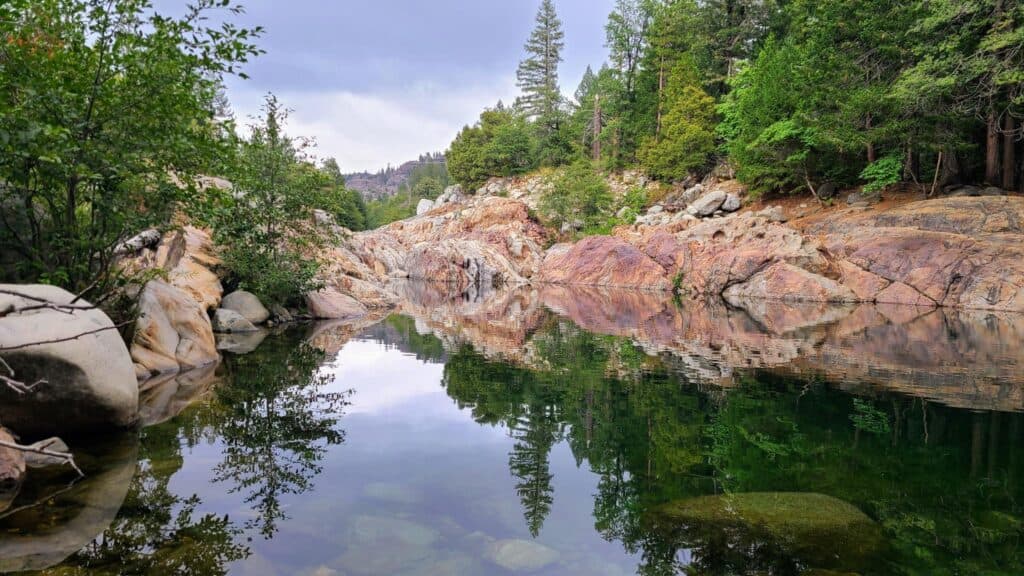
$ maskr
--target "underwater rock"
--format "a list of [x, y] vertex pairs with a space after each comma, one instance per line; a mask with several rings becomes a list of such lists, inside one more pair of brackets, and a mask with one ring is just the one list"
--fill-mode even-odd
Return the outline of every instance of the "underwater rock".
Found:
[[699, 497], [670, 503], [659, 510], [663, 523], [659, 528], [673, 533], [681, 546], [703, 549], [702, 555], [713, 555], [720, 546], [730, 554], [749, 554], [761, 561], [775, 549], [783, 556], [794, 556], [807, 568], [862, 571], [877, 561], [885, 551], [885, 541], [880, 527], [859, 509], [847, 502], [824, 494], [810, 493], [763, 492], [759, 493], [739, 493]]

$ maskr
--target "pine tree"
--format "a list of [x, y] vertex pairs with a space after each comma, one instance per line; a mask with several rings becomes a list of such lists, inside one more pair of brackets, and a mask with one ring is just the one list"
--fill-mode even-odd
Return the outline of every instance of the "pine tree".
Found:
[[558, 65], [562, 61], [561, 52], [564, 45], [564, 35], [561, 22], [556, 13], [553, 0], [542, 0], [536, 19], [536, 26], [525, 46], [527, 56], [519, 65], [517, 72], [517, 85], [523, 92], [517, 103], [527, 116], [533, 118], [549, 118], [555, 116], [559, 109], [561, 98], [558, 83]]

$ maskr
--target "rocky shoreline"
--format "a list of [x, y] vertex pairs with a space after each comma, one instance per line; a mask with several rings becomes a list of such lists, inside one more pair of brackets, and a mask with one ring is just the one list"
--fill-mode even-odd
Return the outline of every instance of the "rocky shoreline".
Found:
[[[316, 336], [326, 349], [338, 349], [358, 326], [366, 326], [396, 308], [428, 325], [440, 314], [449, 334], [466, 332], [473, 345], [528, 354], [528, 333], [544, 308], [558, 312], [590, 331], [632, 337], [657, 351], [667, 351], [699, 379], [719, 384], [736, 368], [803, 367], [862, 382], [864, 353], [884, 359], [888, 350], [850, 350], [836, 343], [856, 333], [922, 347], [929, 330], [949, 329], [988, 342], [994, 337], [977, 326], [996, 326], [995, 335], [1020, 343], [1018, 315], [1024, 311], [1024, 197], [958, 194], [876, 207], [858, 201], [791, 222], [783, 206], [741, 206], [742, 187], [732, 181], [710, 181], [672, 191], [631, 225], [617, 227], [612, 234], [559, 243], [567, 234], [549, 229], [535, 216], [545, 181], [533, 178], [493, 180], [472, 196], [453, 186], [414, 217], [371, 231], [354, 233], [337, 226], [327, 214], [317, 214], [317, 227], [329, 240], [308, 256], [321, 262], [320, 290], [306, 295], [306, 311], [264, 306], [254, 295], [241, 291], [225, 294], [216, 247], [207, 232], [187, 224], [165, 235], [144, 232], [120, 248], [121, 266], [132, 272], [151, 271], [150, 281], [127, 291], [138, 302], [138, 316], [127, 346], [105, 313], [63, 290], [47, 286], [6, 286], [0, 301], [0, 352], [20, 379], [56, 382], [28, 395], [6, 388], [0, 391], [0, 421], [31, 441], [51, 435], [153, 424], [168, 419], [213, 386], [221, 354], [253, 351], [273, 327], [304, 319], [334, 319], [334, 327]], [[986, 380], [996, 387], [979, 402], [995, 409], [1020, 409], [1019, 388], [1007, 390], [1008, 373], [988, 380], [968, 368], [987, 361], [972, 348], [940, 350], [912, 358], [913, 370], [888, 361], [876, 366], [873, 386], [902, 382], [917, 394], [966, 405], [955, 381], [968, 375], [975, 390]], [[11, 464], [2, 467], [16, 491], [25, 469], [20, 453], [0, 452]], [[612, 184], [616, 194], [653, 184], [628, 174]], [[919, 369], [928, 363], [959, 368], [938, 373]]]

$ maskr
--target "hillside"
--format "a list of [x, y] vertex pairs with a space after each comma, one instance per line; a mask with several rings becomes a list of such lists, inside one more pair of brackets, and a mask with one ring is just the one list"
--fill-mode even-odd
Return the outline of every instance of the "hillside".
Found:
[[405, 162], [396, 168], [390, 166], [375, 173], [365, 172], [352, 173], [344, 175], [346, 186], [359, 192], [365, 200], [383, 199], [395, 195], [399, 190], [409, 179], [416, 169], [424, 166], [439, 165], [445, 164], [444, 155], [437, 153], [422, 155], [418, 160]]

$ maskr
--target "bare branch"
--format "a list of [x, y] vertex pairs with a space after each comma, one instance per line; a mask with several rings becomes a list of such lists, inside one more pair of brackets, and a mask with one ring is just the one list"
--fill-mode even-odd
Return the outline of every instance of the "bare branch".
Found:
[[116, 325], [96, 329], [80, 333], [72, 336], [41, 341], [24, 343], [19, 345], [6, 347], [0, 347], [0, 352], [22, 349], [38, 345], [58, 343], [74, 340], [82, 337], [99, 333], [110, 330], [115, 330], [127, 326], [134, 321], [127, 321]]
[[4, 447], [24, 452], [39, 454], [62, 460], [64, 464], [66, 464], [73, 468], [80, 476], [84, 476], [84, 474], [74, 461], [74, 456], [70, 453], [62, 452], [58, 452], [50, 450], [45, 447], [37, 448], [33, 446], [26, 446], [11, 442], [0, 440], [0, 447]]

